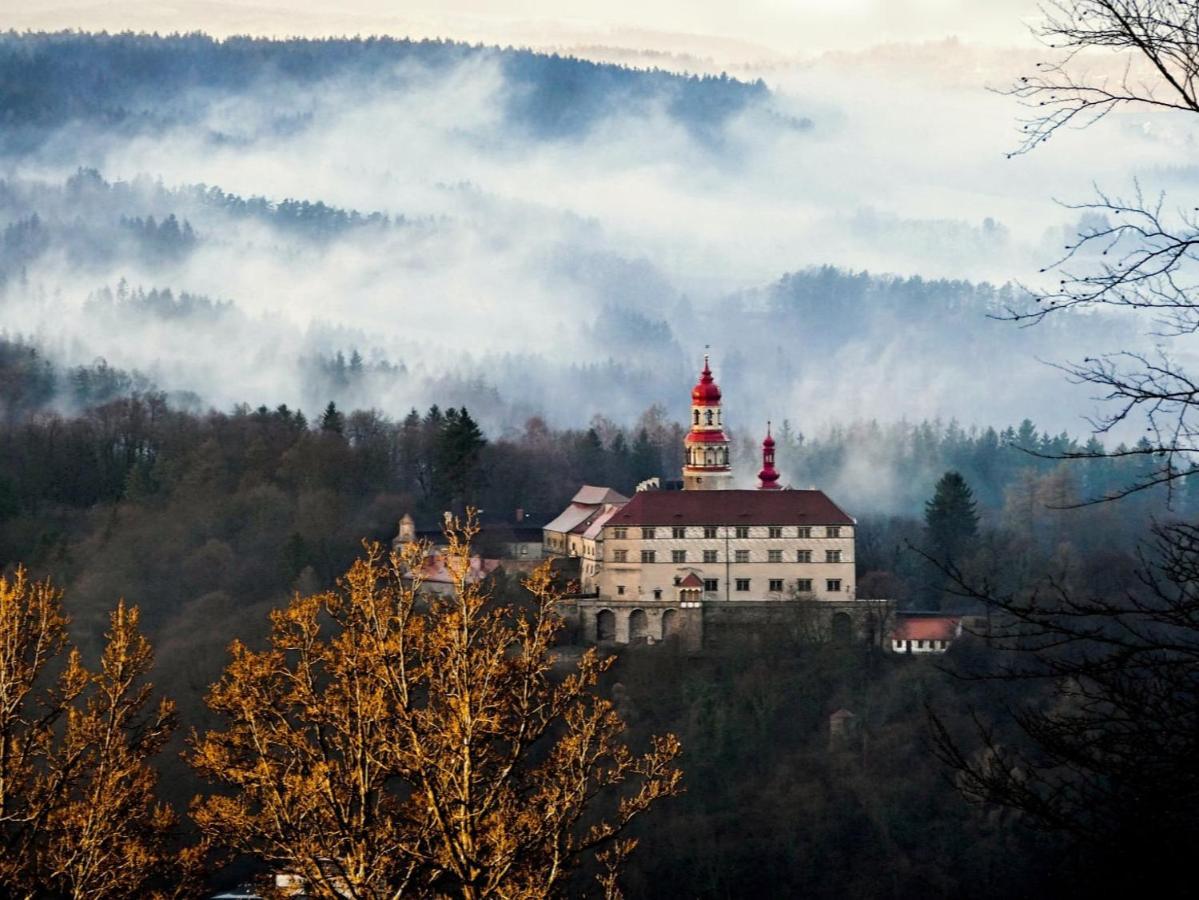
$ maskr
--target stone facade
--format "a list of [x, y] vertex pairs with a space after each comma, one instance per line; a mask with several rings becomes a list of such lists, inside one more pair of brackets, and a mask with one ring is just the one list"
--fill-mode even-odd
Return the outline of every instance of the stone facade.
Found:
[[774, 442], [767, 427], [758, 490], [731, 490], [730, 443], [724, 431], [720, 392], [705, 356], [703, 371], [691, 394], [691, 421], [684, 448], [683, 490], [660, 490], [651, 479], [628, 501], [606, 488], [584, 487], [563, 514], [546, 528], [547, 552], [579, 558], [581, 591], [571, 611], [579, 638], [586, 643], [673, 643], [691, 652], [716, 644], [720, 634], [785, 627], [808, 639], [879, 639], [889, 605], [856, 600], [855, 521], [820, 491], [782, 489], [774, 463]]

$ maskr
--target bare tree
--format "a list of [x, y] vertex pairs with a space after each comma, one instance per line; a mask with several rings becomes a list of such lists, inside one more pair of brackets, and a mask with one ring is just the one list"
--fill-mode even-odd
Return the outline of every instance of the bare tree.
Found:
[[[932, 714], [934, 744], [967, 798], [1016, 812], [1030, 822], [1065, 836], [1092, 880], [1079, 893], [1104, 894], [1190, 876], [1189, 853], [1199, 835], [1199, 771], [1193, 763], [1199, 747], [1199, 527], [1180, 523], [1157, 525], [1142, 551], [1135, 589], [1083, 594], [1052, 578], [1008, 592], [966, 577], [950, 563], [938, 564], [954, 592], [986, 605], [990, 613], [987, 634], [990, 651], [956, 673], [968, 679], [1005, 681], [1028, 689], [1008, 716], [977, 716], [973, 741]], [[1100, 434], [1143, 417], [1146, 437], [1131, 449], [1074, 452], [1057, 458], [1144, 457], [1140, 476], [1100, 502], [1165, 485], [1168, 497], [1179, 481], [1196, 473], [1194, 454], [1199, 448], [1199, 386], [1165, 348], [1170, 340], [1185, 340], [1199, 331], [1199, 221], [1192, 207], [1172, 207], [1163, 196], [1147, 198], [1138, 183], [1128, 198], [1099, 191], [1093, 201], [1075, 206], [1086, 225], [1052, 268], [1061, 276], [1056, 286], [1036, 294], [1028, 307], [1008, 309], [1007, 318], [1029, 326], [1066, 311], [1101, 308], [1138, 319], [1163, 345], [1156, 353], [1122, 352], [1061, 366], [1073, 380], [1095, 386], [1112, 406], [1094, 425]], [[1011, 90], [1031, 108], [1017, 153], [1030, 151], [1066, 127], [1085, 127], [1122, 108], [1199, 114], [1199, 3], [1167, 0], [1055, 0], [1043, 6], [1042, 38], [1064, 58], [1046, 65]], [[1116, 54], [1121, 75], [1104, 75], [1091, 66], [1105, 52]]]
[[974, 802], [1017, 810], [1041, 826], [1067, 835], [1105, 880], [1151, 871], [1161, 878], [1190, 869], [1189, 850], [1199, 837], [1199, 769], [1193, 764], [1199, 749], [1199, 526], [1175, 524], [1156, 528], [1153, 542], [1143, 550], [1138, 586], [1122, 595], [1078, 595], [1050, 579], [1031, 589], [1000, 593], [972, 582], [950, 566], [943, 568], [958, 594], [985, 603], [992, 612], [987, 636], [992, 652], [954, 670], [962, 679], [1015, 681], [1027, 685], [1027, 702], [1013, 710], [1011, 718], [1023, 740], [1003, 739], [995, 723], [978, 717], [978, 740], [966, 742], [933, 713], [934, 744], [940, 757], [955, 771], [958, 788]]
[[[1194, 453], [1199, 449], [1199, 385], [1172, 356], [1164, 342], [1199, 332], [1199, 221], [1194, 203], [1169, 203], [1164, 195], [1147, 196], [1138, 182], [1126, 197], [1098, 189], [1092, 201], [1066, 206], [1083, 214], [1084, 226], [1059, 259], [1045, 269], [1061, 276], [1055, 286], [1034, 291], [1031, 304], [1007, 310], [1007, 319], [1032, 325], [1057, 312], [1101, 307], [1150, 317], [1149, 331], [1163, 343], [1154, 353], [1122, 352], [1089, 358], [1060, 366], [1073, 381], [1095, 386], [1111, 406], [1093, 425], [1098, 433], [1108, 433], [1120, 423], [1144, 417], [1147, 441], [1117, 452], [1077, 451], [1056, 458], [1143, 457], [1147, 463], [1142, 475], [1110, 496], [1090, 500], [1111, 499], [1164, 484], [1171, 493], [1177, 482], [1195, 471]], [[1199, 6], [1191, 0], [1053, 0], [1042, 6], [1044, 18], [1038, 34], [1062, 59], [1040, 65], [1035, 75], [1021, 78], [1011, 90], [1031, 112], [1022, 124], [1022, 141], [1015, 154], [1031, 151], [1065, 128], [1084, 128], [1120, 109], [1199, 114]], [[1119, 74], [1109, 72], [1114, 60]]]

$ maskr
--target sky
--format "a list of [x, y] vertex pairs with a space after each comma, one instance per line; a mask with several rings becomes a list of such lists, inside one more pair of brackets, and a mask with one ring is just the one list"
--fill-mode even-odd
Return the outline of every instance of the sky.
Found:
[[178, 31], [200, 29], [219, 35], [234, 33], [289, 35], [380, 33], [452, 38], [533, 46], [551, 46], [596, 43], [695, 54], [733, 63], [809, 55], [832, 49], [856, 49], [889, 42], [922, 41], [950, 36], [994, 46], [1025, 45], [1031, 40], [1026, 26], [1038, 13], [1033, 0], [675, 0], [519, 0], [406, 0], [401, 4], [379, 0], [298, 3], [279, 0], [73, 0], [8, 0], [2, 19], [9, 27], [41, 29], [73, 28]]

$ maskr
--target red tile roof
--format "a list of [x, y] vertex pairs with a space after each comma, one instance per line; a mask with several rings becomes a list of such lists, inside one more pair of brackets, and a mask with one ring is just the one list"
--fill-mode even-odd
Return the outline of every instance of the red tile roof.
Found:
[[[443, 584], [452, 584], [454, 580], [453, 574], [447, 566], [445, 556], [438, 554], [426, 556], [422, 564], [421, 575], [423, 582]], [[471, 556], [469, 563], [467, 582], [474, 583], [480, 581], [497, 571], [501, 566], [501, 561], [497, 559], [490, 559]]]
[[690, 525], [852, 525], [855, 521], [829, 499], [823, 492], [816, 490], [759, 491], [755, 490], [716, 490], [712, 491], [640, 491], [617, 513], [608, 522], [608, 526], [643, 525], [655, 526]]
[[900, 614], [896, 619], [892, 634], [892, 640], [936, 640], [953, 641], [959, 634], [960, 618], [947, 616], [904, 616]]
[[679, 586], [685, 588], [703, 588], [703, 581], [693, 572], [691, 572], [679, 582]]

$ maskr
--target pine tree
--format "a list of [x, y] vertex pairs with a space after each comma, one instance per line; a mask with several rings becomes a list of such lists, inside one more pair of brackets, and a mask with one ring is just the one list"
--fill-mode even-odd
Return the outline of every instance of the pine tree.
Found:
[[478, 480], [480, 452], [486, 443], [481, 431], [464, 406], [461, 410], [451, 408], [446, 411], [437, 446], [437, 468], [445, 497], [451, 502], [457, 500], [469, 505]]
[[634, 483], [639, 483], [646, 479], [661, 474], [661, 461], [658, 447], [650, 441], [647, 430], [642, 427], [632, 447], [630, 465]]
[[925, 504], [925, 520], [928, 542], [933, 552], [948, 561], [956, 559], [978, 534], [978, 517], [972, 491], [961, 474], [955, 471], [945, 473], [936, 485], [934, 496]]
[[334, 402], [331, 401], [326, 408], [320, 420], [320, 426], [322, 431], [333, 432], [339, 434], [343, 434], [345, 423], [344, 415], [337, 408]]

